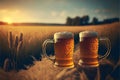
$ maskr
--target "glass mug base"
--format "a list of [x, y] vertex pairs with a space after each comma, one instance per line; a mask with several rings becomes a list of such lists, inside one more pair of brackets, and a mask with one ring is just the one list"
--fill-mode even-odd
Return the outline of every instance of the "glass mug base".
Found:
[[95, 63], [91, 64], [85, 63], [80, 60], [79, 59], [78, 65], [82, 67], [98, 67], [99, 65], [99, 63]]
[[67, 68], [74, 68], [74, 64], [67, 64], [61, 65], [56, 62], [55, 61], [54, 67]]

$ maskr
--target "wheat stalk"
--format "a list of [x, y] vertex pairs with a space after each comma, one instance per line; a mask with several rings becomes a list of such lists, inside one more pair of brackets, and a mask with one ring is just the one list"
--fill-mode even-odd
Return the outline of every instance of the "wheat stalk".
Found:
[[20, 37], [19, 41], [23, 41], [23, 33], [20, 33]]
[[18, 64], [17, 66], [18, 62], [18, 57], [21, 47], [22, 49], [23, 39], [23, 35], [24, 34], [20, 33], [20, 37], [19, 40], [17, 36], [16, 35], [15, 48], [15, 52], [16, 50], [15, 55], [15, 69], [18, 70]]
[[[18, 61], [18, 56], [20, 52], [21, 47], [22, 49], [23, 39], [23, 33], [20, 33], [20, 38], [17, 36], [16, 36], [14, 41], [12, 32], [9, 32], [8, 37], [8, 43], [10, 51], [9, 58], [7, 61], [6, 63], [6, 61], [6, 59], [4, 63], [4, 68], [6, 68], [5, 70], [7, 70], [7, 67], [8, 65], [5, 63], [12, 64], [13, 64], [12, 67], [13, 69], [18, 71], [18, 65], [17, 67]], [[9, 63], [7, 62], [11, 62], [12, 63]]]
[[8, 36], [8, 40], [9, 48], [12, 48], [13, 44], [13, 39], [12, 32], [9, 32]]
[[16, 36], [15, 43], [15, 48], [17, 48], [19, 42], [18, 41], [18, 36]]

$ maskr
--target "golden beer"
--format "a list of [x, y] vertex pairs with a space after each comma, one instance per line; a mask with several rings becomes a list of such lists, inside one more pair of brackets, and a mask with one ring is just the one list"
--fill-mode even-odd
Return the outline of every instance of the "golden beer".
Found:
[[99, 42], [98, 41], [98, 37], [96, 32], [88, 31], [83, 31], [85, 32], [81, 32], [79, 35], [80, 39], [80, 44], [79, 42], [80, 46], [80, 58], [79, 62], [81, 65], [85, 65], [98, 66], [99, 65], [98, 60], [98, 46]]
[[74, 66], [73, 62], [73, 58], [74, 44], [74, 37], [72, 33], [68, 32], [60, 32], [55, 34], [54, 33], [54, 37], [55, 43], [54, 44], [55, 58], [55, 65], [59, 66], [60, 67], [73, 67]]

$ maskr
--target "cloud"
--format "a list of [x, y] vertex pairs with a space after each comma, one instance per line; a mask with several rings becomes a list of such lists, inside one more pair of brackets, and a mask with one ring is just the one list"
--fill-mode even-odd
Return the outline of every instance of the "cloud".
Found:
[[99, 12], [103, 13], [105, 13], [112, 12], [110, 10], [106, 9], [95, 9], [94, 12], [97, 13], [101, 13]]
[[92, 16], [95, 17], [96, 17], [101, 21], [108, 18], [109, 16], [98, 13], [96, 16]]
[[5, 8], [9, 8], [22, 7], [24, 6], [25, 8], [25, 6], [30, 4], [30, 6], [33, 2], [34, 4], [34, 0], [0, 0], [0, 9]]
[[89, 15], [89, 14], [91, 11], [86, 8], [83, 8], [79, 9], [79, 11], [78, 15], [82, 16], [81, 17], [85, 15]]
[[0, 12], [0, 21], [2, 21], [9, 22], [7, 21], [11, 22], [9, 21], [14, 22], [22, 22], [30, 20], [30, 19], [34, 21], [34, 17], [33, 19], [32, 16], [29, 15], [31, 14], [25, 11], [23, 11], [16, 9], [1, 9]]
[[86, 8], [74, 8], [72, 12], [71, 11], [72, 16], [71, 14], [72, 17], [80, 16], [81, 17], [85, 15], [89, 15], [89, 14], [91, 11]]
[[88, 10], [86, 8], [82, 8], [78, 10], [85, 12], [84, 11]]
[[59, 14], [55, 11], [52, 11], [51, 14], [51, 16], [55, 17]]
[[65, 17], [67, 12], [66, 11], [62, 11], [59, 15], [62, 17]]
[[65, 21], [65, 19], [67, 15], [67, 11], [63, 10], [61, 11], [53, 11], [49, 12], [52, 13], [50, 15], [52, 16], [45, 17], [45, 20], [42, 19], [42, 21], [52, 23], [64, 23]]
[[103, 9], [102, 12], [111, 12], [111, 10], [105, 9]]
[[101, 11], [98, 9], [97, 9], [93, 12], [98, 13]]
[[65, 17], [67, 12], [63, 10], [64, 11], [59, 12], [61, 11], [52, 11], [51, 14], [52, 17]]

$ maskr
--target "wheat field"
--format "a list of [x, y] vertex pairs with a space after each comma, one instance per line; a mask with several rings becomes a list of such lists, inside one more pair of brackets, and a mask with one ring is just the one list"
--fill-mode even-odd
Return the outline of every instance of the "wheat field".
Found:
[[[20, 56], [22, 57], [21, 63], [22, 62], [27, 61], [26, 56], [35, 56], [35, 58], [39, 58], [37, 60], [41, 57], [42, 51], [41, 47], [44, 40], [48, 39], [48, 38], [52, 39], [55, 32], [64, 31], [69, 31], [74, 33], [75, 35], [76, 40], [75, 45], [75, 54], [77, 54], [77, 47], [76, 47], [79, 40], [78, 37], [78, 33], [85, 30], [90, 30], [98, 32], [99, 36], [103, 37], [107, 37], [111, 40], [112, 48], [110, 56], [107, 58], [110, 59], [102, 62], [103, 63], [108, 63], [112, 66], [117, 66], [115, 65], [120, 64], [120, 60], [118, 63], [119, 57], [120, 55], [118, 54], [119, 52], [119, 41], [120, 33], [119, 29], [120, 25], [119, 23], [114, 23], [110, 24], [99, 25], [81, 26], [13, 26], [9, 25], [5, 26], [0, 26], [0, 60], [5, 58], [9, 53], [8, 50], [9, 45], [8, 44], [8, 33], [11, 32], [13, 33], [13, 38], [15, 39], [16, 36], [21, 36], [18, 34], [23, 33], [23, 47], [21, 50]], [[27, 62], [26, 65], [27, 70], [23, 70], [23, 69], [18, 72], [17, 72], [13, 70], [9, 72], [5, 72], [1, 66], [0, 73], [0, 80], [80, 80], [80, 74], [74, 69], [69, 70], [65, 70], [60, 68], [54, 68], [52, 62], [45, 58], [44, 58], [40, 61], [34, 61], [32, 66], [27, 65]], [[115, 77], [115, 79], [111, 77], [106, 79], [100, 79], [103, 80], [117, 80]], [[3, 62], [0, 62], [0, 65], [3, 66]], [[75, 57], [75, 61], [76, 63], [77, 56]], [[66, 73], [66, 76], [63, 76], [64, 73]], [[108, 73], [110, 71], [109, 69]], [[113, 68], [111, 71], [112, 72]], [[117, 59], [116, 57], [117, 55]], [[3, 57], [4, 55], [4, 58]]]

